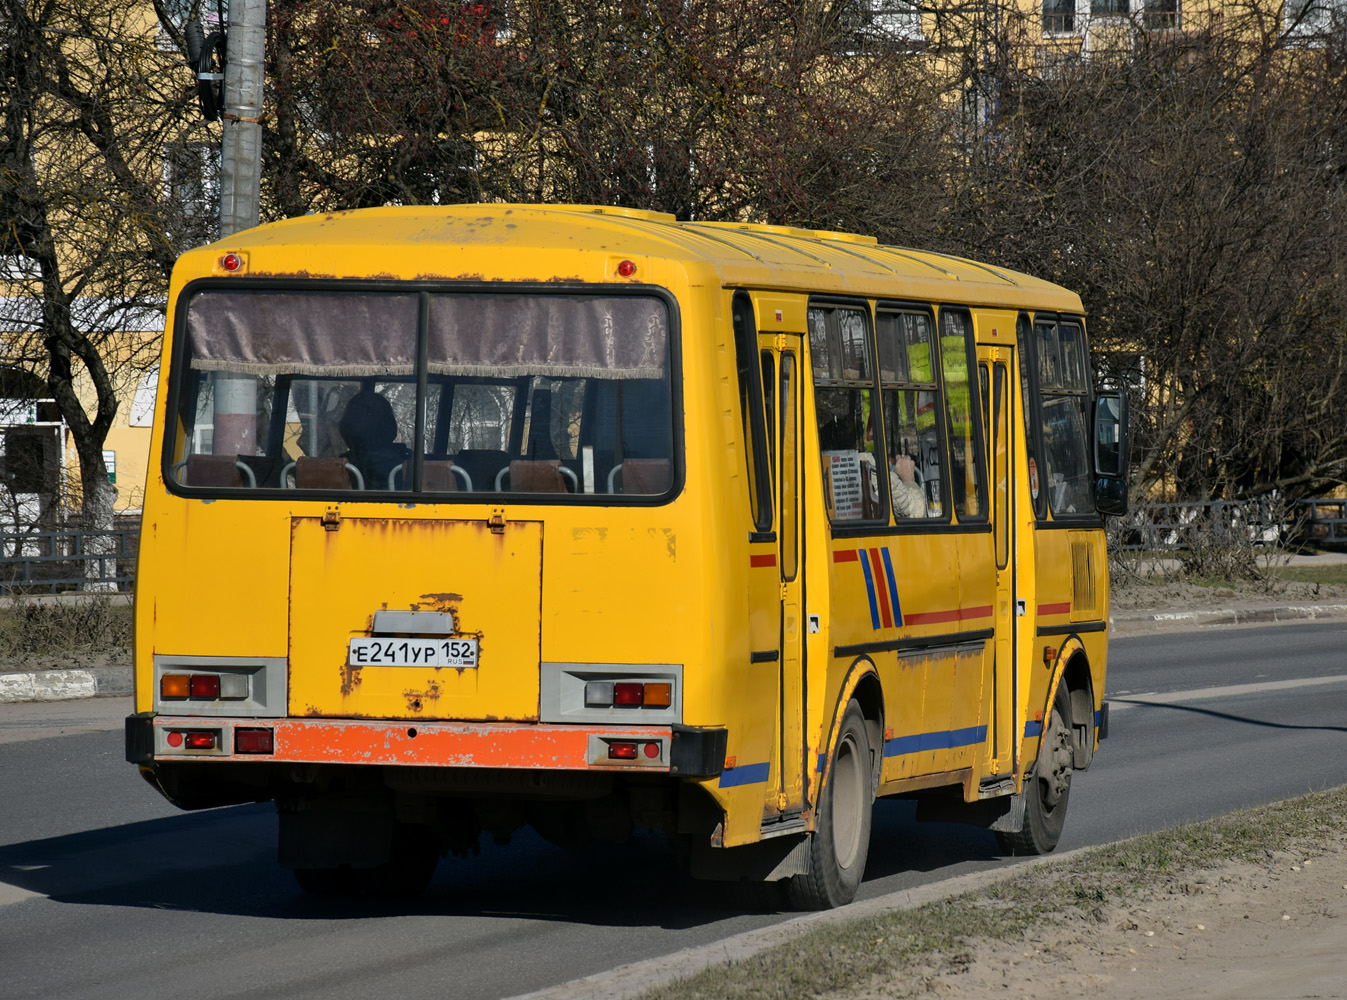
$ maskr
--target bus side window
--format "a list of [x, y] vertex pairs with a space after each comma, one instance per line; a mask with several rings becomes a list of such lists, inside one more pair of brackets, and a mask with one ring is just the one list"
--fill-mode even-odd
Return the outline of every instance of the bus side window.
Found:
[[1041, 317], [1035, 324], [1035, 342], [1040, 354], [1039, 362], [1043, 453], [1044, 462], [1039, 471], [1053, 517], [1094, 515], [1089, 440], [1089, 393], [1084, 334], [1078, 323], [1064, 319], [1059, 322]]
[[972, 318], [964, 311], [943, 309], [940, 316], [942, 372], [944, 383], [950, 462], [949, 484], [954, 512], [960, 520], [985, 520], [987, 515], [984, 474], [985, 448], [982, 440], [982, 424], [976, 413], [977, 402], [971, 382], [970, 361], [972, 338]]
[[888, 477], [877, 459], [879, 421], [869, 331], [868, 310], [849, 306], [813, 305], [807, 315], [823, 471], [825, 504], [833, 522], [887, 520]]
[[1029, 319], [1021, 313], [1016, 324], [1021, 392], [1021, 409], [1024, 423], [1026, 447], [1026, 465], [1028, 472], [1030, 494], [1036, 520], [1046, 520], [1046, 493], [1041, 484], [1041, 446], [1038, 433], [1038, 411], [1033, 379], [1034, 365], [1032, 360], [1035, 356]]
[[876, 334], [884, 415], [888, 475], [895, 519], [944, 518], [939, 423], [939, 389], [933, 364], [933, 323], [929, 313], [912, 311], [880, 312], [876, 315]]
[[743, 431], [743, 443], [747, 467], [747, 481], [751, 513], [756, 531], [772, 530], [772, 507], [768, 452], [763, 412], [763, 392], [758, 361], [757, 337], [754, 327], [752, 306], [747, 294], [735, 293], [732, 305], [732, 312], [736, 360]]

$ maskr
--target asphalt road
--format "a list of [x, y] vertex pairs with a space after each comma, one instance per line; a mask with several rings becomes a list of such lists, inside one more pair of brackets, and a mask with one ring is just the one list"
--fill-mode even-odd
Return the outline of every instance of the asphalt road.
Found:
[[[621, 848], [565, 853], [527, 835], [500, 849], [485, 842], [479, 859], [446, 859], [424, 900], [396, 908], [309, 900], [274, 862], [275, 817], [269, 807], [252, 805], [183, 815], [165, 804], [122, 759], [121, 718], [130, 708], [126, 699], [0, 707], [0, 993], [6, 998], [228, 997], [305, 998], [498, 998], [519, 994], [784, 919], [784, 915], [742, 912], [722, 887], [679, 883], [668, 850], [655, 837]], [[1097, 843], [1347, 782], [1347, 621], [1121, 637], [1113, 646], [1110, 686], [1112, 730], [1090, 773], [1076, 777], [1062, 849]], [[878, 805], [863, 898], [1003, 864], [991, 835], [971, 828], [914, 823], [905, 803]]]

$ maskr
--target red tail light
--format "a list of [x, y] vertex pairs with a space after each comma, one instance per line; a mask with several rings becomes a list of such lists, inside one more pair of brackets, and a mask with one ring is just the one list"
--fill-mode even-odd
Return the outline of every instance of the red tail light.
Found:
[[215, 674], [193, 674], [190, 678], [190, 698], [198, 700], [211, 700], [218, 699], [220, 695], [220, 676]]
[[608, 755], [610, 759], [627, 760], [637, 760], [637, 744], [634, 742], [610, 742], [608, 749]]
[[644, 698], [643, 684], [636, 682], [619, 682], [614, 684], [613, 698], [615, 706], [638, 707], [642, 705]]
[[216, 748], [217, 735], [213, 732], [188, 732], [185, 736], [185, 745], [186, 749], [203, 750], [211, 750]]

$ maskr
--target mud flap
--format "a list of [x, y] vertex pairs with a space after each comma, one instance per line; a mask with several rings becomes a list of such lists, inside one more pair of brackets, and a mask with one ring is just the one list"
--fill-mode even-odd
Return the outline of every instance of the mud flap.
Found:
[[922, 798], [917, 801], [916, 819], [920, 822], [940, 822], [957, 823], [982, 827], [994, 832], [1017, 833], [1023, 829], [1025, 818], [1025, 798], [1021, 793], [968, 803], [958, 799], [944, 798]]
[[777, 837], [752, 844], [728, 848], [713, 848], [708, 843], [695, 845], [690, 860], [692, 877], [705, 880], [722, 881], [736, 881], [740, 879], [755, 881], [772, 882], [807, 873], [809, 860], [809, 843], [807, 835]]

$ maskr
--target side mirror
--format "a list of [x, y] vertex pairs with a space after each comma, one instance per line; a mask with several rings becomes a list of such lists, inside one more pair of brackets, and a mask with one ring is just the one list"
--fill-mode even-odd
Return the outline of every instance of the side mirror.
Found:
[[1095, 506], [1100, 514], [1125, 515], [1128, 508], [1128, 470], [1127, 401], [1125, 391], [1101, 393], [1095, 400], [1094, 427]]

